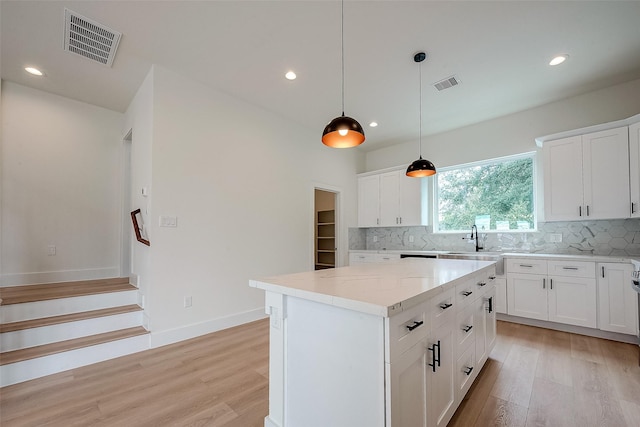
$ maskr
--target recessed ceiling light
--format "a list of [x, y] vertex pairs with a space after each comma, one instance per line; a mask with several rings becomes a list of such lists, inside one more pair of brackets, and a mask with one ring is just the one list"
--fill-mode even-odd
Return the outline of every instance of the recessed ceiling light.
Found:
[[559, 55], [553, 58], [549, 63], [549, 65], [553, 66], [558, 65], [562, 63], [567, 59], [569, 55], [565, 54], [561, 55]]
[[44, 73], [36, 68], [32, 67], [25, 67], [25, 71], [26, 71], [31, 74], [37, 76], [43, 76], [44, 74]]
[[297, 76], [296, 76], [295, 72], [291, 71], [288, 71], [285, 75], [285, 77], [289, 80], [295, 80]]
[[377, 127], [378, 125], [378, 123], [374, 121], [370, 123], [369, 126], [372, 127]]

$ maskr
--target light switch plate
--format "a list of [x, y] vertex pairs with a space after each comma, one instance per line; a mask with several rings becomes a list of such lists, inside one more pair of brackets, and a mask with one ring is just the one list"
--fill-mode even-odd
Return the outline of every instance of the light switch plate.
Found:
[[177, 227], [177, 217], [169, 216], [160, 216], [159, 226], [162, 227]]

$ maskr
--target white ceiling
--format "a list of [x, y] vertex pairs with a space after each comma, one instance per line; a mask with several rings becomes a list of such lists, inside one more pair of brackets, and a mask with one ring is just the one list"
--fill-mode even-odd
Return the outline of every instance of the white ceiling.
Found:
[[[364, 125], [367, 139], [361, 147], [365, 151], [418, 138], [419, 84], [418, 65], [412, 61], [414, 53], [423, 49], [429, 56], [423, 64], [423, 135], [442, 132], [631, 80], [640, 78], [640, 1], [496, 1], [369, 1], [345, 0], [345, 113]], [[1, 44], [1, 77], [7, 80], [118, 111], [124, 112], [152, 64], [159, 64], [317, 131], [319, 141], [324, 124], [341, 113], [340, 1], [13, 1], [3, 0], [0, 4]], [[64, 7], [123, 33], [112, 69], [63, 51]], [[463, 84], [440, 93], [430, 84], [455, 74]], [[553, 55], [568, 52], [570, 59], [556, 68], [546, 65]], [[35, 78], [22, 71], [25, 65], [39, 66], [46, 74], [46, 78]], [[291, 68], [299, 75], [296, 81], [288, 81], [282, 76]], [[366, 126], [373, 119], [381, 124], [376, 128]]]

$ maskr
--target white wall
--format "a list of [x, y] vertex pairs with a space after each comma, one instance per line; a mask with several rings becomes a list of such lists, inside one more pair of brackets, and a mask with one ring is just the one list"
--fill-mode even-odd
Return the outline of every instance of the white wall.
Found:
[[[356, 150], [335, 150], [321, 144], [320, 137], [323, 124], [319, 123], [317, 131], [302, 128], [266, 111], [230, 97], [156, 65], [153, 71], [152, 177], [149, 214], [150, 274], [146, 296], [153, 346], [161, 345], [264, 316], [264, 292], [248, 287], [249, 278], [313, 269], [314, 185], [321, 184], [342, 190], [343, 234], [342, 250], [346, 257], [348, 246], [347, 227], [356, 225], [356, 170], [362, 166], [364, 156]], [[160, 215], [177, 216], [177, 228], [159, 228]], [[192, 308], [183, 308], [184, 296], [192, 296]], [[138, 133], [133, 125], [134, 147]]]
[[[2, 268], [1, 283], [5, 286], [20, 284], [117, 276], [119, 265], [120, 204], [118, 182], [121, 127], [123, 118], [122, 114], [15, 84], [7, 81], [2, 81], [2, 226]], [[56, 256], [47, 256], [47, 245], [56, 245]]]
[[[437, 168], [532, 151], [536, 150], [534, 138], [559, 132], [627, 118], [640, 112], [640, 79], [622, 84], [488, 121], [483, 122], [444, 133], [423, 137], [423, 157], [433, 161]], [[358, 172], [371, 171], [401, 165], [408, 165], [418, 157], [418, 141], [410, 141], [404, 143], [366, 153], [366, 168]]]

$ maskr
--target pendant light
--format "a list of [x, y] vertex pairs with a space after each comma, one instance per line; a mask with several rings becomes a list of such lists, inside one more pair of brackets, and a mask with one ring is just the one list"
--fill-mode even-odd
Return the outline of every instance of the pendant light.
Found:
[[426, 55], [424, 52], [420, 52], [414, 55], [414, 61], [419, 64], [420, 84], [420, 105], [419, 148], [419, 159], [415, 161], [407, 168], [406, 175], [410, 177], [415, 177], [420, 178], [430, 176], [436, 174], [436, 169], [434, 165], [431, 161], [422, 158], [421, 151], [422, 146], [421, 142], [422, 126], [422, 80], [421, 63], [426, 59]]
[[344, 54], [344, 0], [342, 0], [342, 16], [341, 39], [342, 43], [341, 47], [342, 51], [342, 115], [332, 120], [324, 129], [322, 137], [322, 143], [330, 147], [337, 148], [347, 148], [357, 146], [364, 142], [365, 138], [364, 132], [362, 126], [354, 119], [344, 115]]

